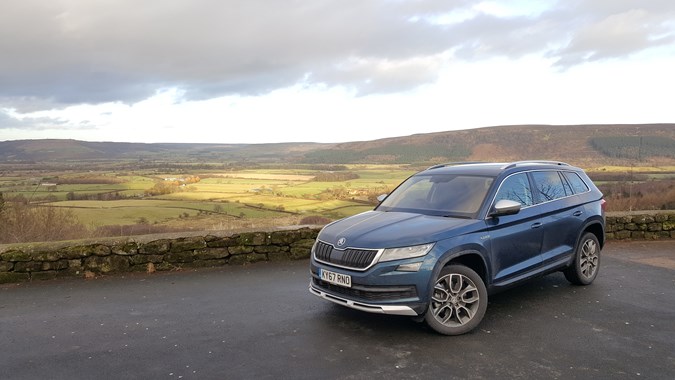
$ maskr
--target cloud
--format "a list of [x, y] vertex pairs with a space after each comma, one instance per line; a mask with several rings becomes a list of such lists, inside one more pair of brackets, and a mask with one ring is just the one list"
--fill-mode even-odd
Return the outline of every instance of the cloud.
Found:
[[354, 57], [324, 70], [313, 73], [307, 78], [307, 82], [320, 82], [330, 87], [337, 86], [344, 86], [355, 90], [358, 95], [364, 95], [399, 92], [414, 88], [426, 83], [434, 82], [438, 75], [439, 59], [435, 57], [423, 58], [416, 58], [405, 60], [387, 60], [375, 58], [358, 58]]
[[557, 66], [567, 67], [585, 62], [624, 57], [652, 48], [667, 45], [675, 46], [675, 23], [671, 20], [675, 19], [675, 8], [670, 1], [648, 1], [638, 2], [601, 0], [596, 2], [579, 2], [576, 9], [578, 13], [586, 16], [585, 22], [571, 31], [568, 45], [553, 51], [549, 55], [558, 59]]
[[0, 109], [0, 130], [20, 129], [25, 130], [40, 130], [51, 129], [57, 126], [67, 126], [68, 122], [54, 118], [44, 116], [32, 117], [25, 117], [18, 114], [13, 110], [5, 109]]
[[520, 16], [509, 18], [501, 18], [487, 14], [479, 14], [471, 19], [452, 27], [453, 34], [459, 37], [456, 43], [455, 53], [457, 57], [466, 60], [477, 60], [495, 57], [506, 57], [516, 59], [526, 55], [546, 50], [551, 42], [559, 40], [558, 25], [545, 17], [535, 18]]
[[28, 111], [32, 106], [27, 99], [57, 107], [83, 103], [96, 104], [118, 101], [131, 104], [152, 96], [163, 89], [180, 87], [186, 99], [205, 99], [229, 95], [259, 95], [299, 84], [351, 87], [355, 94], [364, 95], [407, 91], [435, 81], [444, 64], [453, 60], [475, 61], [493, 57], [519, 58], [529, 54], [541, 54], [566, 67], [594, 60], [618, 58], [658, 46], [672, 44], [675, 14], [671, 0], [630, 1], [618, 0], [540, 2], [535, 8], [530, 2], [462, 1], [444, 2], [428, 0], [407, 1], [377, 0], [348, 1], [342, 0], [297, 1], [291, 0], [144, 0], [89, 1], [83, 0], [23, 0], [7, 2], [0, 14], [0, 35], [13, 37], [0, 39], [0, 105]]
[[[6, 4], [0, 17], [0, 34], [14, 38], [4, 38], [0, 43], [3, 59], [0, 63], [0, 90], [4, 96], [48, 98], [60, 103], [122, 101], [136, 101], [152, 95], [157, 88], [178, 86], [187, 89], [188, 96], [207, 97], [228, 94], [256, 94], [295, 84], [311, 72], [326, 70], [335, 64], [352, 56], [400, 60], [438, 52], [448, 48], [438, 36], [438, 27], [406, 21], [415, 11], [407, 3], [371, 1], [357, 2], [329, 1], [310, 2], [250, 0], [244, 1], [138, 1], [123, 0], [108, 2], [24, 0]], [[429, 11], [430, 2], [417, 2], [421, 11]]]
[[22, 126], [22, 122], [19, 120], [11, 116], [5, 111], [0, 109], [0, 130], [5, 129], [15, 128], [19, 128]]

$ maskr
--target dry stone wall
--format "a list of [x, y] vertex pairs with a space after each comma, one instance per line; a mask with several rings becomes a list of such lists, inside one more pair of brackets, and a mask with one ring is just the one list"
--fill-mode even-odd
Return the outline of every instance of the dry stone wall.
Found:
[[147, 236], [118, 240], [113, 239], [90, 242], [23, 244], [0, 246], [0, 283], [18, 282], [63, 277], [82, 277], [102, 274], [161, 270], [173, 270], [185, 268], [210, 267], [229, 265], [239, 265], [263, 261], [278, 261], [304, 259], [309, 257], [311, 248], [320, 228], [303, 228], [295, 230], [280, 230], [268, 232], [247, 232], [224, 236], [211, 235], [153, 239]]
[[646, 239], [650, 240], [661, 239], [675, 238], [675, 212], [658, 212], [651, 214], [639, 214], [613, 215], [607, 216], [606, 223], [606, 238], [619, 240], [628, 239]]
[[[18, 282], [63, 277], [84, 277], [102, 274], [157, 270], [161, 271], [188, 268], [239, 265], [263, 261], [278, 261], [304, 259], [309, 257], [311, 248], [320, 228], [311, 227], [293, 230], [281, 229], [268, 232], [245, 232], [227, 235], [214, 234], [174, 237], [146, 236], [117, 240], [113, 239], [87, 242], [70, 242], [27, 244], [19, 244], [0, 246], [0, 283]], [[607, 216], [606, 239], [675, 239], [675, 212], [663, 212], [632, 214], [616, 214]]]

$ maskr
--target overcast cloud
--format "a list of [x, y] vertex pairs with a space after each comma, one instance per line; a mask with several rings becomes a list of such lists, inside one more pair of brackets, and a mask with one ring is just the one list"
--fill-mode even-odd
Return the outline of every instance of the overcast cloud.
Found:
[[[402, 94], [437, 82], [448, 65], [503, 59], [514, 61], [534, 55], [545, 61], [552, 71], [566, 71], [592, 62], [619, 61], [652, 51], [672, 58], [675, 47], [675, 4], [670, 0], [628, 0], [530, 1], [336, 0], [4, 0], [0, 14], [0, 130], [31, 128], [29, 119], [18, 121], [17, 115], [87, 104], [92, 105], [116, 102], [131, 106], [164, 91], [177, 90], [180, 95], [174, 102], [206, 100], [221, 97], [262, 97], [287, 88], [342, 88], [354, 97]], [[33, 128], [44, 126], [42, 118]], [[55, 120], [56, 127], [64, 121]]]

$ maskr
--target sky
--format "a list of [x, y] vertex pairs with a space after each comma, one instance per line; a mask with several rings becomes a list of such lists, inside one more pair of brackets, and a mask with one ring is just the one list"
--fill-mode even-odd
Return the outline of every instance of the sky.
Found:
[[675, 3], [671, 0], [542, 0], [538, 1], [400, 0], [3, 0], [0, 16], [0, 141], [51, 138], [92, 141], [224, 143], [330, 142], [358, 141], [423, 133], [515, 124], [590, 124], [675, 123]]

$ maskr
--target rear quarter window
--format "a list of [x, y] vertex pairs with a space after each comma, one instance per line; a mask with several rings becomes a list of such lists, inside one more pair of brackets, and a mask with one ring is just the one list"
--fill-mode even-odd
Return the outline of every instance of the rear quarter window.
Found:
[[569, 183], [573, 190], [575, 194], [583, 193], [589, 191], [589, 189], [585, 182], [581, 179], [577, 173], [569, 172], [563, 172], [563, 174]]

